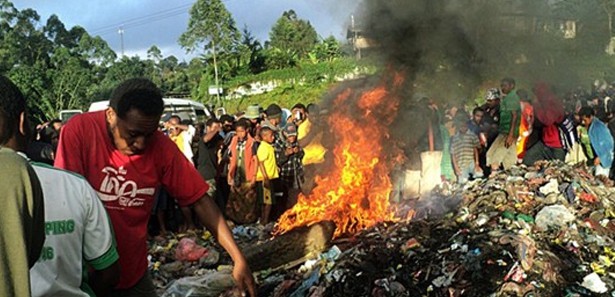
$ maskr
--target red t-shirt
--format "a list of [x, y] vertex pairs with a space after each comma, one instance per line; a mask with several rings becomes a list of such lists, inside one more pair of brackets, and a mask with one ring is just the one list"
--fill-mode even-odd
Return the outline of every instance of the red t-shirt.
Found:
[[195, 168], [185, 157], [174, 143], [160, 132], [155, 133], [144, 153], [140, 155], [126, 156], [116, 149], [108, 132], [104, 111], [81, 114], [72, 118], [62, 129], [55, 162], [55, 166], [83, 175], [95, 190], [105, 206], [114, 227], [120, 259], [121, 273], [120, 282], [117, 288], [129, 288], [136, 284], [147, 270], [147, 226], [153, 205], [156, 191], [162, 186], [183, 206], [190, 205], [206, 194], [208, 186]]

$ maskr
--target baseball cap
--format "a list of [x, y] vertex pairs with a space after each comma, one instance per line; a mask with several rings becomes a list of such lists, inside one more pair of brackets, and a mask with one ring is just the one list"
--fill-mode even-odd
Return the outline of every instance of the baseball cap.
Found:
[[296, 136], [297, 134], [297, 127], [295, 124], [289, 123], [284, 127], [284, 132], [286, 135], [287, 136]]

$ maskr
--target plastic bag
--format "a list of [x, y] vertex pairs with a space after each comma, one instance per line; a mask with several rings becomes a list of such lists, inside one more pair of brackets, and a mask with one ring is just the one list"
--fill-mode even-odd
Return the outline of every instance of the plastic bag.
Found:
[[542, 230], [546, 230], [550, 227], [565, 227], [570, 222], [574, 221], [575, 217], [565, 206], [561, 205], [553, 205], [551, 206], [547, 206], [540, 210], [536, 216], [535, 222], [538, 229]]
[[176, 260], [183, 261], [198, 261], [202, 257], [206, 255], [208, 251], [207, 249], [197, 244], [193, 239], [187, 238], [183, 238], [179, 243], [176, 249], [175, 256]]
[[173, 281], [167, 288], [161, 297], [215, 297], [228, 290], [234, 287], [235, 283], [230, 271], [221, 271], [210, 270], [205, 275], [186, 277]]

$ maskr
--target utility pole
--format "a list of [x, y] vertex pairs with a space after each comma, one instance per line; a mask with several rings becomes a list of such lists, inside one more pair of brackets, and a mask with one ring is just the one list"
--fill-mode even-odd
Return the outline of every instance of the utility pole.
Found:
[[220, 92], [219, 88], [218, 71], [216, 56], [216, 46], [214, 38], [212, 38], [212, 43], [213, 57], [215, 76], [216, 93], [217, 99], [217, 104], [220, 104]]
[[119, 36], [120, 34], [121, 46], [121, 53], [123, 57], [124, 55], [124, 31], [123, 26], [120, 26], [118, 32]]

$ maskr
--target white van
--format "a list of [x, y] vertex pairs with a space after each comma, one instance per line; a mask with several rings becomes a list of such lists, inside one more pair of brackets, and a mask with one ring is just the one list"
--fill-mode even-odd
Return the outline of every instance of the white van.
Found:
[[[165, 115], [178, 115], [183, 120], [190, 119], [194, 123], [199, 123], [205, 121], [212, 116], [211, 112], [201, 103], [189, 99], [169, 98], [163, 98], [165, 107], [163, 113]], [[108, 100], [101, 101], [93, 102], [90, 106], [88, 112], [104, 110], [110, 105]]]
[[59, 113], [59, 119], [64, 123], [65, 123], [72, 117], [78, 114], [84, 113], [80, 110], [76, 109], [72, 109], [70, 110], [61, 110]]

